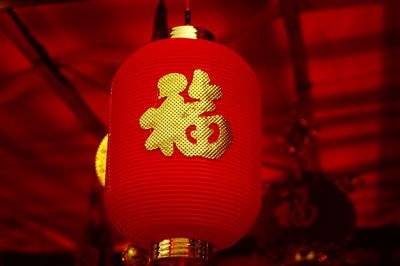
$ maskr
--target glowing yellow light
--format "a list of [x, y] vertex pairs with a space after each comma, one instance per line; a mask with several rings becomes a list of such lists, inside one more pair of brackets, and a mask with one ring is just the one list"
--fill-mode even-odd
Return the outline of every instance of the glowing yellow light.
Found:
[[108, 135], [106, 135], [100, 143], [96, 153], [95, 162], [95, 167], [97, 176], [100, 183], [104, 188], [105, 184], [106, 166], [107, 153], [108, 139]]
[[309, 260], [314, 260], [315, 258], [315, 252], [313, 251], [311, 251], [306, 255], [306, 259]]
[[296, 252], [295, 255], [295, 261], [302, 261], [303, 259], [302, 260], [302, 255], [298, 252]]
[[143, 250], [133, 247], [135, 246], [128, 245], [122, 253], [122, 260], [124, 265], [127, 266], [147, 266], [149, 261], [149, 258], [147, 253]]

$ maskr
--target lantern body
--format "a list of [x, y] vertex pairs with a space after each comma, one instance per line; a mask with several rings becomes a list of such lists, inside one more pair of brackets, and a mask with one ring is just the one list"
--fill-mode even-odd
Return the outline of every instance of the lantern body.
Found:
[[[112, 85], [111, 106], [105, 199], [110, 218], [116, 226], [136, 247], [148, 248], [153, 243], [164, 239], [182, 237], [206, 241], [214, 245], [217, 250], [228, 247], [240, 239], [249, 229], [258, 214], [260, 202], [260, 100], [258, 84], [255, 75], [245, 61], [234, 52], [221, 45], [210, 41], [178, 38], [159, 41], [147, 45], [130, 56], [117, 72]], [[185, 121], [191, 121], [195, 124], [188, 127]], [[200, 102], [204, 99], [209, 103], [203, 106]]]

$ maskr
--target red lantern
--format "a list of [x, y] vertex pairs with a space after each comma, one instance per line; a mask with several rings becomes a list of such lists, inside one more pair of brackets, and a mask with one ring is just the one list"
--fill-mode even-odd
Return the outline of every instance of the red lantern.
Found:
[[252, 233], [259, 238], [262, 244], [276, 255], [287, 262], [310, 262], [314, 260], [324, 263], [327, 259], [326, 254], [337, 249], [341, 245], [348, 241], [355, 226], [355, 211], [352, 203], [349, 198], [332, 183], [325, 180], [323, 175], [319, 175], [308, 172], [304, 172], [300, 180], [295, 180], [294, 176], [290, 177], [288, 183], [272, 185], [265, 194], [262, 205], [260, 215]]
[[355, 226], [355, 210], [349, 198], [332, 183], [325, 180], [323, 175], [307, 172], [303, 172], [300, 180], [296, 180], [295, 176], [291, 176], [286, 183], [272, 185], [265, 194], [262, 205], [260, 215], [252, 233], [256, 235], [277, 260], [283, 261], [288, 264], [303, 263], [327, 263], [327, 254], [333, 255], [339, 246], [349, 240]]
[[[173, 38], [151, 43], [131, 55], [118, 70], [112, 85], [106, 188], [106, 204], [110, 218], [123, 234], [136, 246], [144, 248], [167, 239], [176, 238], [180, 244], [183, 238], [208, 242], [217, 250], [231, 246], [247, 232], [258, 214], [260, 203], [260, 98], [258, 85], [255, 75], [246, 62], [233, 51], [217, 43], [201, 39]], [[185, 240], [184, 245], [196, 244]]]

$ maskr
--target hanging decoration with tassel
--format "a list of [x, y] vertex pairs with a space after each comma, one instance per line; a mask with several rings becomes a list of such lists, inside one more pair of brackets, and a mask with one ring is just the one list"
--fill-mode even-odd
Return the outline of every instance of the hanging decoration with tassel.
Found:
[[282, 0], [281, 9], [284, 18], [291, 51], [297, 101], [295, 105], [292, 125], [285, 139], [288, 153], [292, 155], [296, 162], [296, 166], [283, 183], [271, 185], [265, 192], [261, 212], [253, 233], [259, 240], [260, 244], [273, 260], [284, 265], [325, 265], [333, 262], [339, 251], [350, 238], [355, 225], [355, 211], [351, 201], [330, 179], [329, 175], [323, 173], [320, 168], [319, 163], [317, 139], [318, 131], [313, 120], [313, 105], [311, 94], [311, 83], [308, 75], [306, 50], [302, 35], [297, 3], [291, 0]]

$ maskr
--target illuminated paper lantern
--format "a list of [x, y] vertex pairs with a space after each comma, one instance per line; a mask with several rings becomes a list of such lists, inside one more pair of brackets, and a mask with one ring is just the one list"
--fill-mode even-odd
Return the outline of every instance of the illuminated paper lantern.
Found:
[[153, 254], [172, 245], [180, 246], [182, 250], [201, 246], [208, 250], [220, 250], [232, 245], [245, 235], [258, 215], [260, 203], [260, 98], [257, 79], [248, 64], [235, 52], [215, 42], [196, 38], [197, 29], [191, 26], [175, 27], [172, 38], [151, 43], [132, 54], [119, 69], [112, 84], [110, 125], [107, 161], [106, 204], [111, 221], [135, 246], [147, 249], [153, 245]]

